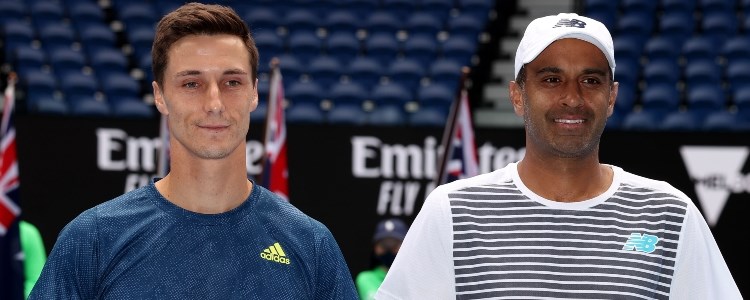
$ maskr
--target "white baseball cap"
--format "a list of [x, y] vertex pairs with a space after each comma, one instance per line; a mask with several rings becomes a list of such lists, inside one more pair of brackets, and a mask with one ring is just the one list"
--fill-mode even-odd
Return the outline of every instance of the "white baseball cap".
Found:
[[586, 41], [598, 47], [604, 54], [608, 61], [614, 76], [615, 66], [615, 61], [613, 41], [610, 33], [604, 24], [596, 20], [573, 13], [561, 13], [556, 15], [541, 17], [534, 20], [528, 25], [518, 47], [515, 57], [514, 73], [516, 77], [523, 66], [533, 60], [547, 47], [552, 43], [557, 40], [565, 38], [575, 38]]

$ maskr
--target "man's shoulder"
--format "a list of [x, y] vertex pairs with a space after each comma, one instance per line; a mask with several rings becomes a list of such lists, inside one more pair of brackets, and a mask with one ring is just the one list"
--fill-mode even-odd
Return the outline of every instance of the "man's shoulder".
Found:
[[298, 232], [298, 233], [307, 232], [314, 232], [317, 234], [323, 231], [328, 231], [327, 227], [323, 224], [300, 210], [290, 202], [261, 186], [255, 186], [258, 190], [258, 205], [260, 217], [264, 219], [266, 223], [280, 230]]
[[669, 194], [683, 201], [690, 202], [690, 198], [683, 192], [672, 185], [667, 181], [655, 179], [632, 173], [615, 166], [612, 166], [615, 171], [619, 176], [622, 189], [634, 191], [639, 191], [637, 190]]

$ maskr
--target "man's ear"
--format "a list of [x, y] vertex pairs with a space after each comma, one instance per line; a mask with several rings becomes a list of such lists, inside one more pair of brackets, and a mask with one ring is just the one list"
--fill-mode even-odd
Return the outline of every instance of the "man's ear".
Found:
[[609, 97], [608, 106], [608, 117], [612, 115], [614, 110], [614, 106], [616, 102], [619, 89], [619, 82], [614, 82], [611, 89]]
[[162, 115], [167, 115], [169, 114], [167, 105], [165, 104], [164, 99], [163, 92], [156, 81], [153, 81], [152, 84], [153, 93], [154, 97], [154, 102], [157, 109]]
[[252, 98], [250, 99], [251, 103], [250, 112], [254, 111], [257, 107], [259, 102], [259, 98], [257, 89], [258, 87], [258, 79], [256, 78], [254, 87], [250, 96]]
[[523, 92], [521, 87], [518, 83], [514, 81], [510, 81], [509, 86], [509, 91], [510, 101], [514, 109], [515, 114], [523, 118], [524, 113], [524, 109]]

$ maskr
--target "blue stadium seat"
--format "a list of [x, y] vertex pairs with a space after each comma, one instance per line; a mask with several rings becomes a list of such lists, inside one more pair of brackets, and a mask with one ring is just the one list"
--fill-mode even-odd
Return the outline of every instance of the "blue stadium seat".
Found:
[[461, 14], [474, 16], [478, 20], [481, 22], [485, 22], [488, 19], [490, 11], [493, 9], [495, 1], [493, 0], [462, 0], [457, 2], [457, 7]]
[[656, 36], [649, 39], [646, 44], [644, 50], [647, 58], [649, 62], [665, 59], [676, 60], [680, 53], [678, 44], [673, 40], [669, 38], [662, 36]]
[[739, 61], [731, 64], [727, 66], [726, 71], [726, 77], [728, 82], [731, 89], [734, 90], [750, 85], [750, 60], [746, 60], [744, 61]]
[[105, 25], [105, 18], [104, 11], [96, 2], [82, 1], [73, 1], [73, 3], [68, 4], [68, 14], [73, 25], [79, 33], [85, 29], [92, 26], [100, 26]]
[[708, 14], [721, 13], [721, 14], [726, 13], [735, 9], [735, 5], [736, 1], [734, 0], [698, 0], [697, 3], [698, 8], [704, 15]]
[[279, 63], [279, 67], [283, 77], [283, 81], [285, 85], [299, 80], [303, 74], [307, 73], [307, 68], [295, 55], [289, 54], [283, 54], [278, 56]]
[[733, 93], [733, 102], [739, 112], [741, 112], [745, 116], [750, 116], [750, 85], [747, 85], [737, 89]]
[[394, 35], [387, 33], [376, 33], [376, 34], [369, 36], [365, 42], [365, 51], [367, 56], [376, 60], [379, 64], [386, 65], [388, 64], [399, 54], [400, 46]]
[[38, 33], [43, 48], [49, 53], [51, 53], [59, 49], [70, 49], [76, 41], [76, 36], [73, 28], [61, 22], [57, 23], [48, 23], [43, 27], [39, 28]]
[[430, 67], [428, 74], [430, 78], [430, 83], [442, 85], [450, 90], [454, 90], [458, 87], [461, 76], [461, 70], [463, 65], [453, 60], [447, 59], [439, 59], [434, 61]]
[[723, 45], [721, 49], [721, 55], [727, 60], [727, 64], [731, 64], [743, 60], [750, 60], [750, 38], [746, 35], [736, 35], [736, 36], [729, 38]]
[[685, 111], [679, 111], [677, 112], [673, 112], [666, 115], [660, 125], [660, 129], [668, 131], [693, 131], [697, 130], [701, 127], [701, 123], [695, 115], [689, 112]]
[[462, 14], [448, 19], [447, 29], [451, 36], [461, 36], [473, 41], [477, 40], [479, 34], [483, 31], [485, 23], [484, 23], [483, 19], [478, 19], [475, 15], [469, 14]]
[[401, 85], [400, 84], [391, 82], [391, 83], [380, 84], [374, 87], [371, 93], [371, 97], [376, 107], [392, 106], [404, 111], [407, 102], [414, 100], [411, 92]]
[[420, 87], [417, 96], [418, 102], [421, 108], [437, 108], [440, 110], [446, 110], [451, 106], [456, 96], [456, 91], [440, 84], [431, 84]]
[[140, 57], [145, 54], [150, 54], [151, 49], [153, 41], [155, 34], [155, 29], [152, 27], [141, 26], [134, 29], [130, 29], [126, 30], [126, 35], [129, 43], [133, 49], [133, 53], [135, 57]]
[[279, 55], [285, 52], [285, 48], [284, 41], [275, 31], [269, 30], [255, 29], [253, 35], [257, 47], [262, 56], [267, 57], [266, 61], [270, 61], [270, 59]]
[[287, 122], [291, 124], [322, 124], [326, 121], [324, 112], [319, 106], [312, 103], [297, 103], [288, 107], [285, 112], [285, 117]]
[[715, 60], [719, 52], [719, 48], [713, 42], [710, 38], [702, 35], [699, 35], [688, 38], [683, 45], [682, 50], [682, 54], [688, 63], [695, 60], [707, 60], [705, 59]]
[[715, 45], [722, 45], [730, 37], [735, 35], [738, 30], [737, 22], [734, 10], [729, 10], [725, 12], [704, 13], [703, 17], [701, 20], [701, 33], [714, 41]]
[[5, 23], [11, 22], [23, 22], [25, 17], [27, 16], [28, 10], [25, 4], [21, 1], [0, 1], [0, 28], [4, 26]]
[[621, 60], [616, 60], [617, 65], [614, 79], [622, 85], [626, 85], [633, 86], [637, 84], [640, 78], [641, 67], [639, 63], [623, 59]]
[[338, 33], [343, 33], [349, 35], [355, 35], [361, 26], [362, 28], [361, 22], [357, 15], [353, 12], [348, 10], [340, 9], [331, 12], [326, 16], [325, 23], [325, 27], [329, 36]]
[[411, 39], [415, 36], [426, 36], [435, 39], [437, 35], [443, 28], [443, 24], [442, 19], [435, 15], [427, 12], [418, 11], [409, 17], [406, 22], [405, 28], [408, 32]]
[[604, 10], [595, 10], [585, 14], [585, 16], [598, 21], [605, 25], [611, 33], [616, 30], [617, 22], [617, 11], [612, 12]]
[[288, 99], [292, 106], [303, 103], [310, 103], [317, 106], [320, 106], [322, 100], [327, 97], [322, 87], [318, 84], [312, 81], [297, 81], [288, 85], [288, 88], [285, 89], [285, 98]]
[[407, 58], [403, 58], [392, 61], [387, 70], [387, 74], [391, 81], [399, 83], [408, 90], [416, 90], [419, 86], [423, 77], [425, 76], [425, 70], [422, 66], [421, 63], [414, 59]]
[[320, 85], [324, 89], [328, 89], [334, 84], [340, 81], [342, 74], [342, 67], [339, 61], [330, 56], [323, 55], [313, 58], [308, 69], [311, 79]]
[[621, 0], [620, 3], [622, 10], [626, 13], [636, 12], [639, 13], [654, 14], [656, 11], [660, 1], [646, 0]]
[[117, 41], [114, 31], [107, 26], [103, 24], [96, 25], [92, 24], [88, 24], [87, 26], [78, 30], [79, 39], [88, 57], [92, 56], [97, 52], [106, 49], [116, 49]]
[[452, 9], [454, 8], [455, 4], [453, 0], [422, 0], [418, 9], [421, 13], [422, 12], [428, 13], [435, 16], [440, 20], [446, 20], [449, 16]]
[[659, 22], [658, 29], [659, 35], [669, 38], [677, 45], [681, 47], [684, 43], [693, 33], [695, 29], [695, 23], [692, 11], [686, 12], [677, 11], [675, 12], [665, 11], [661, 18], [659, 18]]
[[681, 13], [687, 13], [692, 14], [696, 8], [696, 4], [697, 0], [660, 0], [661, 7], [662, 11], [668, 12]]
[[687, 110], [693, 114], [698, 122], [702, 122], [707, 115], [716, 111], [725, 110], [726, 100], [724, 92], [719, 85], [701, 84], [699, 85], [689, 86], [686, 94]]
[[3, 21], [5, 24], [3, 28], [3, 34], [2, 36], [4, 41], [3, 46], [5, 49], [5, 57], [11, 57], [15, 51], [16, 48], [20, 46], [31, 46], [32, 42], [35, 38], [35, 31], [30, 25], [20, 21]]
[[459, 36], [451, 36], [443, 42], [440, 49], [442, 58], [454, 60], [459, 63], [463, 65], [469, 65], [471, 58], [475, 53], [478, 41]]
[[379, 9], [380, 4], [380, 0], [346, 0], [339, 4], [341, 8], [354, 12], [360, 19], [365, 20], [375, 11]]
[[421, 107], [416, 111], [410, 113], [408, 117], [408, 121], [409, 125], [417, 127], [441, 127], [445, 126], [448, 118], [448, 113], [445, 109], [438, 107]]
[[681, 101], [679, 93], [674, 85], [666, 84], [649, 84], [643, 92], [641, 96], [643, 110], [651, 112], [661, 117], [670, 112], [675, 111], [679, 108]]
[[418, 1], [408, 0], [381, 0], [381, 9], [386, 10], [396, 15], [399, 19], [404, 20], [408, 18], [415, 10], [418, 4]]
[[688, 87], [695, 86], [702, 84], [709, 84], [717, 86], [720, 86], [722, 82], [722, 70], [721, 66], [710, 60], [700, 60], [687, 63], [684, 73], [685, 82]]
[[663, 84], [676, 85], [680, 77], [680, 68], [675, 58], [667, 60], [660, 60], [647, 64], [643, 70], [644, 81], [649, 85], [656, 84]]
[[305, 61], [309, 62], [313, 58], [321, 54], [323, 47], [323, 41], [314, 33], [297, 30], [289, 35], [287, 45], [287, 52], [292, 54], [297, 57], [301, 61]]
[[403, 53], [405, 57], [417, 60], [422, 67], [427, 67], [436, 59], [438, 52], [438, 44], [435, 38], [429, 36], [420, 35], [416, 36], [412, 36], [405, 41], [403, 45]]
[[363, 25], [369, 36], [377, 35], [381, 34], [394, 36], [403, 26], [402, 22], [397, 15], [385, 10], [378, 10], [370, 14]]
[[156, 115], [156, 110], [153, 105], [149, 105], [144, 102], [140, 99], [136, 98], [127, 98], [125, 99], [121, 99], [115, 103], [111, 103], [111, 112], [114, 117], [123, 118], [130, 118], [137, 119], [151, 118]]
[[625, 115], [620, 128], [632, 131], [656, 131], [659, 127], [658, 117], [652, 113], [648, 111], [635, 111]]
[[328, 122], [331, 124], [348, 125], [365, 125], [368, 120], [368, 113], [363, 110], [361, 106], [351, 105], [337, 105], [332, 107], [327, 116]]
[[322, 20], [317, 16], [310, 10], [306, 9], [299, 8], [297, 9], [293, 9], [287, 12], [284, 18], [284, 25], [290, 34], [303, 33], [315, 35], [318, 28], [322, 27]]
[[123, 23], [127, 31], [135, 30], [141, 28], [148, 28], [153, 29], [158, 20], [156, 7], [150, 2], [134, 2], [128, 1], [128, 3], [120, 6], [115, 11], [118, 17]]
[[348, 67], [347, 73], [352, 81], [362, 85], [364, 87], [368, 88], [378, 85], [384, 72], [383, 64], [381, 64], [376, 60], [370, 57], [359, 56], [352, 60]]
[[77, 99], [69, 104], [70, 108], [70, 114], [75, 116], [90, 117], [110, 117], [112, 112], [110, 107], [106, 102], [97, 100], [92, 97], [82, 97]]
[[406, 125], [407, 121], [407, 116], [404, 110], [398, 107], [389, 105], [387, 106], [376, 106], [370, 114], [369, 113], [368, 124], [378, 126], [399, 126]]
[[76, 73], [72, 73], [72, 72], [65, 75], [65, 77], [60, 78], [60, 88], [65, 96], [65, 101], [72, 103], [78, 99], [89, 97], [95, 97], [97, 92], [99, 89], [98, 80], [92, 74]]
[[30, 71], [20, 77], [20, 79], [26, 93], [28, 103], [31, 104], [42, 99], [53, 98], [55, 97], [55, 93], [58, 88], [58, 81], [54, 75], [40, 70], [36, 70], [34, 71]]
[[117, 49], [101, 49], [90, 57], [90, 65], [93, 69], [99, 79], [103, 81], [106, 76], [114, 72], [124, 74], [129, 73], [129, 63], [128, 59], [123, 52]]
[[241, 15], [243, 19], [247, 22], [252, 32], [262, 31], [260, 30], [267, 31], [276, 32], [277, 28], [281, 25], [282, 20], [282, 16], [272, 9], [268, 7], [260, 6], [254, 6]]
[[126, 73], [110, 72], [104, 76], [100, 82], [101, 84], [101, 89], [104, 93], [108, 102], [115, 103], [123, 99], [136, 98], [141, 96], [141, 87], [137, 80]]
[[654, 14], [638, 12], [631, 12], [621, 15], [618, 19], [617, 28], [615, 32], [615, 36], [627, 36], [636, 39], [638, 43], [643, 44], [652, 34], [654, 30]]
[[333, 106], [342, 105], [350, 105], [361, 106], [364, 101], [370, 96], [366, 89], [359, 84], [354, 82], [349, 81], [347, 82], [340, 82], [333, 85], [330, 90], [329, 96], [328, 98], [333, 102]]
[[80, 73], [87, 64], [85, 55], [80, 51], [69, 48], [67, 49], [59, 49], [53, 52], [49, 53], [49, 62], [55, 74], [61, 79], [65, 77], [70, 73]]
[[40, 29], [52, 24], [57, 24], [62, 23], [63, 19], [64, 19], [65, 11], [60, 3], [55, 1], [38, 1], [30, 3], [32, 4], [29, 7], [29, 12], [33, 23], [36, 28]]
[[[636, 85], [634, 84], [626, 84], [620, 83], [614, 109], [618, 112], [629, 113], [634, 109], [637, 98]], [[619, 72], [619, 68], [616, 72], [616, 74]]]
[[361, 54], [361, 46], [359, 41], [354, 34], [343, 32], [336, 32], [327, 37], [325, 44], [325, 52], [329, 55], [335, 57], [341, 64], [346, 64], [352, 60], [357, 56]]
[[736, 114], [731, 112], [727, 110], [721, 110], [723, 111], [718, 111], [707, 116], [704, 121], [701, 125], [702, 130], [707, 131], [736, 131], [741, 130], [741, 123]]
[[38, 99], [32, 102], [28, 103], [28, 107], [30, 111], [37, 114], [56, 115], [67, 115], [69, 112], [69, 108], [66, 102], [58, 100], [51, 98], [45, 98], [41, 99]]
[[585, 14], [588, 15], [591, 13], [599, 11], [605, 11], [608, 13], [617, 13], [618, 9], [619, 9], [619, 5], [618, 1], [604, 0], [587, 0], [583, 2], [583, 9]]
[[29, 72], [42, 70], [43, 66], [47, 65], [47, 57], [44, 51], [40, 49], [25, 45], [17, 47], [13, 57], [12, 57], [11, 61], [13, 61], [14, 69], [18, 74], [22, 77]]
[[628, 62], [640, 64], [640, 59], [643, 53], [643, 49], [644, 47], [642, 41], [632, 36], [619, 36], [615, 35], [613, 42], [615, 51], [615, 56], [618, 66], [620, 63], [620, 61], [628, 61]]

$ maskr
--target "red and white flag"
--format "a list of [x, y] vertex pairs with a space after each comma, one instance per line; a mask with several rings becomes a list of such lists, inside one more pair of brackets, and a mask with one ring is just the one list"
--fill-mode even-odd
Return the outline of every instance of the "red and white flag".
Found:
[[265, 187], [288, 201], [289, 199], [287, 157], [286, 134], [286, 127], [283, 101], [284, 103], [284, 93], [281, 73], [277, 63], [273, 68], [271, 76], [265, 132], [265, 149], [266, 153], [262, 183]]
[[12, 121], [15, 98], [15, 78], [11, 77], [5, 90], [2, 118], [0, 125], [0, 152], [0, 190], [0, 230], [0, 236], [4, 236], [19, 215], [21, 211], [18, 201], [18, 194], [19, 182], [15, 135], [15, 127]]
[[445, 128], [442, 142], [443, 156], [439, 163], [438, 177], [435, 183], [438, 185], [454, 181], [458, 179], [471, 177], [479, 174], [476, 146], [475, 144], [473, 124], [467, 91], [461, 87], [459, 99], [452, 106], [448, 121]]

